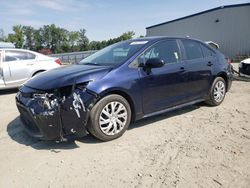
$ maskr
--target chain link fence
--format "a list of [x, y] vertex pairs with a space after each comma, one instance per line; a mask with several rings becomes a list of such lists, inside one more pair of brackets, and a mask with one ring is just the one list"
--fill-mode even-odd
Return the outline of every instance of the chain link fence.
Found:
[[92, 51], [87, 51], [73, 52], [67, 53], [53, 54], [49, 56], [54, 57], [56, 57], [60, 59], [63, 64], [76, 64], [80, 62], [81, 60], [92, 54], [96, 52], [98, 50], [90, 50]]

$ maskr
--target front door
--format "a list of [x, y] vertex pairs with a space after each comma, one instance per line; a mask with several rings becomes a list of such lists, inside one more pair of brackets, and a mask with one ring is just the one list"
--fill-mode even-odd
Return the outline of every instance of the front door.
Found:
[[153, 58], [157, 58], [163, 60], [165, 64], [163, 67], [157, 68], [153, 68], [149, 71], [147, 71], [143, 68], [139, 68], [140, 77], [140, 83], [142, 87], [142, 94], [143, 108], [144, 114], [148, 114], [185, 102], [185, 90], [188, 88], [185, 88], [185, 63], [181, 61], [180, 54], [180, 50], [176, 40], [166, 40], [158, 42], [144, 52], [138, 59], [139, 63], [145, 63], [148, 59]]

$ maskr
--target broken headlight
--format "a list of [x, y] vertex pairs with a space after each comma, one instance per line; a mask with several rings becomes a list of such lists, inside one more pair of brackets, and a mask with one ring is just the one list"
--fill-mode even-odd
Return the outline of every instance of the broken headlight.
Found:
[[56, 94], [50, 93], [34, 93], [33, 96], [34, 99], [38, 100], [38, 105], [44, 109], [50, 110], [53, 109], [58, 106], [58, 98], [54, 95]]
[[67, 97], [69, 97], [76, 89], [78, 90], [85, 91], [87, 86], [89, 82], [83, 82], [85, 83], [80, 83], [69, 86], [67, 86], [60, 88], [52, 90], [42, 93], [33, 93], [33, 98], [39, 100], [39, 105], [49, 110], [54, 108], [56, 106], [61, 102], [63, 103]]

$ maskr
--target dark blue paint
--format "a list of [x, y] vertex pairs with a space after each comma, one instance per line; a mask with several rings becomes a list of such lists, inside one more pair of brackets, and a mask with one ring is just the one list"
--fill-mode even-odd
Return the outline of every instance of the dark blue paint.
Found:
[[[227, 62], [224, 55], [218, 51], [204, 44], [215, 53], [213, 57], [186, 61], [185, 54], [181, 42], [182, 38], [170, 38], [178, 40], [181, 47], [181, 58], [178, 63], [167, 64], [160, 68], [153, 68], [150, 72], [146, 72], [142, 67], [131, 68], [131, 63], [145, 50], [157, 42], [169, 39], [169, 37], [150, 37], [152, 38], [135, 39], [131, 41], [147, 40], [148, 42], [140, 50], [124, 63], [116, 67], [103, 66], [77, 65], [67, 66], [49, 71], [37, 76], [25, 83], [25, 86], [21, 90], [22, 94], [40, 91], [48, 92], [58, 88], [82, 83], [89, 82], [86, 89], [81, 95], [88, 108], [91, 110], [90, 106], [94, 104], [97, 100], [110, 93], [119, 93], [124, 96], [128, 97], [132, 109], [133, 115], [135, 120], [148, 116], [162, 110], [187, 103], [204, 100], [207, 96], [211, 87], [213, 81], [216, 76], [224, 76], [227, 81], [228, 89], [231, 87], [232, 75], [230, 66]], [[79, 119], [75, 124], [72, 116], [72, 112], [68, 107], [64, 105], [62, 122], [59, 126], [63, 126], [69, 135], [71, 128], [66, 122], [72, 121], [72, 127], [79, 125]], [[24, 99], [17, 98], [17, 104], [21, 103], [25, 105]], [[86, 123], [88, 119], [87, 114], [84, 114], [85, 119], [80, 119]], [[209, 61], [214, 65], [208, 65]], [[76, 126], [73, 130], [77, 130]], [[83, 94], [88, 91], [86, 95]]]

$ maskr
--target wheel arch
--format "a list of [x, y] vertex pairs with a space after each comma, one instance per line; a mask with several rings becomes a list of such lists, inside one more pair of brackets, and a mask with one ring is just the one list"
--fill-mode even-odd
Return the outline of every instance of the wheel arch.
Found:
[[216, 79], [214, 78], [220, 77], [221, 77], [225, 80], [226, 86], [226, 91], [228, 91], [228, 84], [229, 86], [227, 74], [223, 72], [221, 72], [219, 73], [214, 77], [213, 81]]
[[46, 71], [47, 70], [40, 69], [42, 70], [36, 70], [34, 73], [33, 71], [32, 77], [39, 73]]
[[135, 108], [134, 103], [132, 97], [128, 94], [129, 93], [121, 89], [115, 88], [113, 89], [102, 92], [99, 96], [99, 100], [97, 101], [95, 102], [97, 102], [104, 97], [112, 94], [116, 94], [121, 96], [126, 99], [130, 106], [131, 112], [131, 122], [135, 121], [136, 117]]

